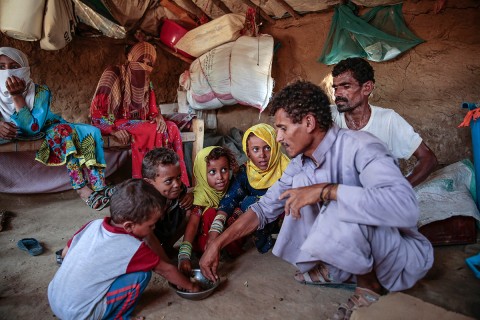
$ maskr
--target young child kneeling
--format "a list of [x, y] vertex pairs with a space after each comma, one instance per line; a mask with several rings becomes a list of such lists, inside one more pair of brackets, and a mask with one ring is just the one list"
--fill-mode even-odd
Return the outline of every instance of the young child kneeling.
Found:
[[187, 223], [187, 219], [193, 204], [193, 193], [187, 192], [187, 188], [182, 181], [182, 175], [179, 156], [173, 150], [165, 148], [157, 148], [148, 152], [145, 156], [142, 163], [142, 173], [143, 179], [153, 185], [166, 199], [165, 215], [156, 223], [154, 232], [168, 256], [172, 258], [176, 253], [173, 247], [176, 241], [184, 234]]
[[111, 217], [91, 221], [79, 230], [68, 242], [63, 251], [64, 261], [48, 286], [48, 299], [53, 312], [60, 319], [104, 319], [123, 318], [128, 319], [152, 275], [152, 270], [164, 277], [170, 282], [191, 292], [197, 292], [200, 288], [178, 271], [176, 267], [162, 260], [143, 240], [152, 236], [152, 231], [156, 223], [164, 214], [165, 200], [151, 184], [139, 179], [130, 179], [118, 186], [117, 190], [111, 198]]
[[218, 204], [228, 188], [232, 174], [238, 169], [238, 164], [233, 154], [228, 148], [217, 146], [211, 146], [203, 149], [198, 153], [195, 159], [193, 168], [196, 185], [194, 189], [194, 206], [186, 228], [183, 241], [179, 249], [178, 260], [179, 269], [185, 274], [190, 274], [192, 268], [191, 259], [192, 250], [200, 254], [204, 252], [208, 239], [208, 234], [211, 228], [216, 226], [212, 224], [216, 217]]

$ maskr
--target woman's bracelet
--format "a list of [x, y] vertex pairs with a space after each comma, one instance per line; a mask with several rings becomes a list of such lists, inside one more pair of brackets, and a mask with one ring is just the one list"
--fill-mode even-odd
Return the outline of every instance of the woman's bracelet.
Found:
[[209, 232], [213, 232], [222, 233], [224, 228], [224, 225], [226, 220], [226, 216], [222, 214], [218, 214], [214, 219], [209, 230]]
[[192, 245], [191, 243], [187, 241], [183, 241], [180, 246], [178, 255], [178, 259], [179, 261], [184, 260], [190, 260], [191, 256], [192, 249]]
[[180, 262], [186, 260], [191, 260], [191, 257], [187, 255], [181, 254], [179, 254], [178, 257], [178, 262]]

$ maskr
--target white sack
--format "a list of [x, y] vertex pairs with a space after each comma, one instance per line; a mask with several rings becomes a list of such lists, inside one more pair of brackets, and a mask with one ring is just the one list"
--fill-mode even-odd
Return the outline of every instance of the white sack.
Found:
[[180, 86], [187, 90], [187, 101], [193, 109], [200, 110], [207, 110], [220, 108], [224, 105], [231, 105], [237, 102], [231, 95], [230, 76], [230, 60], [232, 48], [235, 43], [229, 42], [211, 50], [192, 62], [188, 71], [185, 71], [180, 77]]
[[450, 165], [432, 173], [427, 180], [414, 188], [419, 203], [420, 213], [420, 217], [417, 226], [420, 227], [429, 223], [446, 219], [455, 216], [470, 216], [480, 221], [480, 215], [471, 194], [476, 192], [475, 183], [475, 175], [473, 166], [469, 160], [463, 160]]
[[42, 38], [42, 26], [44, 14], [45, 0], [0, 0], [0, 30], [8, 36], [15, 39], [26, 41], [36, 41]]
[[189, 31], [176, 43], [175, 48], [189, 54], [194, 57], [198, 57], [212, 49], [228, 42], [235, 41], [240, 36], [240, 32], [243, 28], [245, 20], [245, 16], [240, 14], [235, 14], [226, 14], [220, 17], [200, 26]]
[[48, 50], [58, 50], [64, 48], [72, 39], [72, 30], [74, 30], [75, 21], [73, 11], [73, 3], [69, 0], [47, 0], [46, 10], [43, 22], [43, 32], [40, 44], [41, 49]]
[[271, 74], [274, 40], [270, 35], [260, 35], [256, 37], [243, 36], [236, 40], [232, 52], [230, 68], [231, 70], [231, 94], [238, 103], [244, 105], [252, 106], [262, 111], [266, 108], [271, 97], [273, 88], [273, 81]]

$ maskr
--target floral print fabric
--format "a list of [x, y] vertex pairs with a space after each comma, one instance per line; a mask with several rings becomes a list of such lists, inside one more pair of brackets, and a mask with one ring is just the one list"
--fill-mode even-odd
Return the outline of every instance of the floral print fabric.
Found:
[[47, 86], [35, 85], [35, 94], [34, 105], [31, 112], [29, 108], [25, 107], [12, 115], [11, 119], [19, 129], [19, 134], [25, 136], [32, 136], [41, 132], [45, 132], [45, 139], [42, 144], [36, 155], [36, 160], [49, 166], [53, 166], [66, 165], [74, 189], [78, 189], [86, 185], [86, 181], [83, 176], [83, 168], [85, 167], [90, 181], [92, 185], [92, 189], [96, 191], [105, 188], [104, 168], [106, 167], [103, 149], [103, 141], [100, 130], [90, 125], [69, 123], [59, 116], [50, 111], [51, 94]]

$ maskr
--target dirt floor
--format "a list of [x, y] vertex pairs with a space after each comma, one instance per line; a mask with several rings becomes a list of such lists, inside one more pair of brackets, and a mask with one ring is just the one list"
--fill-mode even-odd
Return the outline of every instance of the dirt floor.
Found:
[[[221, 266], [222, 283], [213, 295], [203, 301], [189, 301], [178, 296], [159, 275], [155, 274], [134, 313], [151, 319], [329, 319], [340, 303], [345, 301], [352, 292], [344, 289], [326, 288], [302, 285], [293, 281], [294, 267], [269, 253], [262, 255], [252, 248], [247, 253], [233, 261], [224, 261]], [[99, 213], [88, 208], [72, 191], [50, 194], [22, 195], [0, 194], [0, 207], [11, 213], [5, 228], [0, 234], [0, 319], [50, 319], [55, 318], [49, 307], [46, 293], [48, 284], [58, 267], [55, 261], [55, 251], [63, 247], [71, 235], [86, 222], [109, 214], [108, 210]], [[431, 272], [413, 288], [403, 293], [390, 293], [373, 306], [355, 313], [353, 319], [480, 319], [480, 282], [466, 265], [463, 259], [480, 252], [480, 241], [476, 244], [435, 248], [436, 261]], [[16, 243], [20, 238], [34, 237], [39, 240], [46, 250], [42, 255], [34, 257], [18, 249]]]

